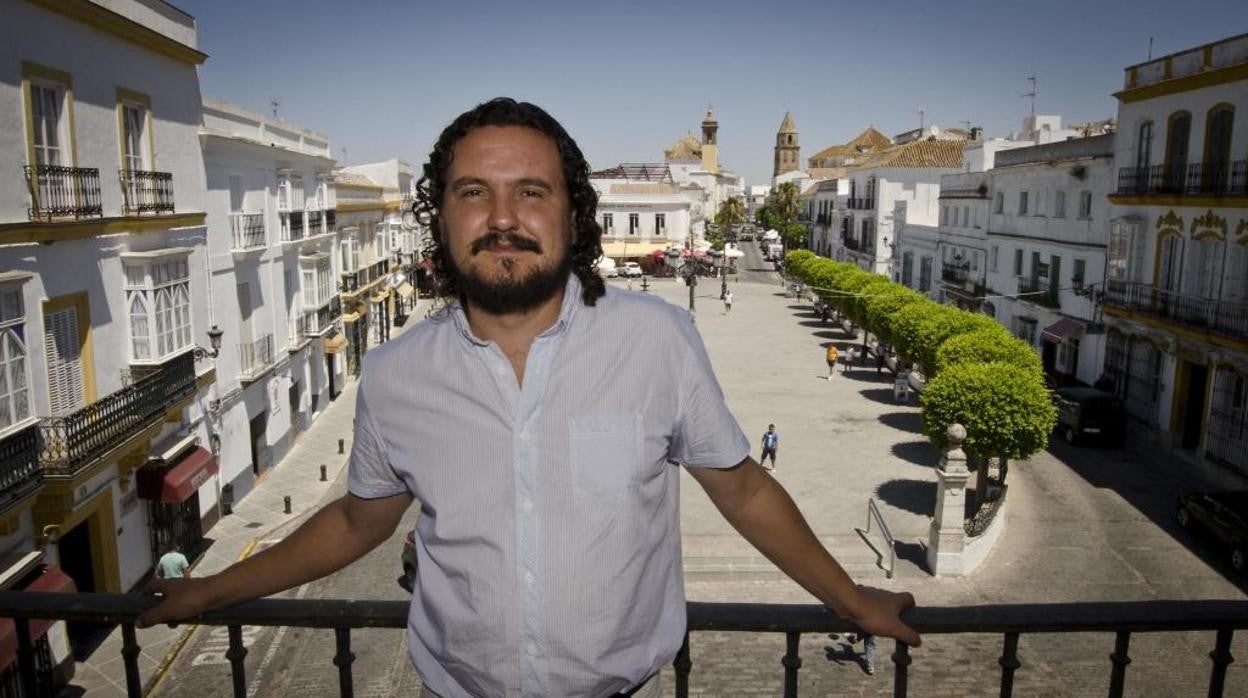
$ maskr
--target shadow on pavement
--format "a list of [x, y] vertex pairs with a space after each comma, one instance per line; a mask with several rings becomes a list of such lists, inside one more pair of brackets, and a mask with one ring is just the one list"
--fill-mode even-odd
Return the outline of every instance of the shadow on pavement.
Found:
[[934, 467], [939, 463], [940, 455], [928, 440], [896, 443], [890, 448], [894, 456], [913, 464], [928, 467]]
[[917, 542], [911, 543], [898, 540], [895, 543], [896, 553], [898, 560], [904, 561], [912, 564], [917, 568], [924, 571], [930, 572], [927, 568], [926, 547], [923, 543]]
[[860, 390], [859, 393], [866, 399], [882, 404], [892, 405], [897, 403], [894, 399], [894, 392], [892, 388], [872, 388]]
[[918, 412], [892, 412], [879, 415], [878, 419], [881, 423], [899, 430], [917, 434], [921, 433], [921, 414]]
[[898, 509], [923, 516], [934, 516], [936, 482], [921, 480], [892, 480], [881, 484], [877, 490], [877, 496], [882, 502]]

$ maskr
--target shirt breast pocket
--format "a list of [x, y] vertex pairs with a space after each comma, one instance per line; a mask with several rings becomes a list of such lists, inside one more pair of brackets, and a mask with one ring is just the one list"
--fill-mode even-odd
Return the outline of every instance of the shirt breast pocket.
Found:
[[642, 415], [633, 413], [613, 413], [569, 419], [570, 450], [569, 454], [574, 476], [575, 491], [580, 496], [602, 500], [620, 499], [637, 486], [642, 468], [641, 457]]

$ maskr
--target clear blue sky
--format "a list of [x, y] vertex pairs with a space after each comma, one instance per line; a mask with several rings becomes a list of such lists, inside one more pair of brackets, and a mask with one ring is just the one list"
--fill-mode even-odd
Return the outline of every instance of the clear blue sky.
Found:
[[281, 117], [330, 136], [335, 156], [349, 164], [401, 157], [419, 168], [438, 132], [456, 115], [484, 99], [503, 94], [533, 101], [553, 113], [577, 140], [595, 169], [627, 161], [655, 161], [684, 131], [696, 131], [709, 103], [720, 122], [720, 162], [755, 184], [766, 184], [771, 175], [773, 138], [786, 110], [793, 112], [800, 134], [803, 158], [874, 125], [889, 136], [918, 126], [921, 107], [927, 123], [953, 127], [968, 119], [994, 137], [1018, 129], [1029, 108], [1027, 75], [1039, 75], [1037, 111], [1075, 122], [1113, 117], [1125, 66], [1145, 60], [1151, 35], [1155, 57], [1248, 31], [1248, 2], [1223, 0], [1016, 3], [971, 1], [934, 3], [812, 1], [806, 2], [628, 2], [519, 0], [346, 2], [269, 0], [245, 4], [220, 0], [172, 0], [198, 19], [200, 49], [211, 56], [200, 70], [203, 94], [266, 112], [273, 97], [281, 101]]

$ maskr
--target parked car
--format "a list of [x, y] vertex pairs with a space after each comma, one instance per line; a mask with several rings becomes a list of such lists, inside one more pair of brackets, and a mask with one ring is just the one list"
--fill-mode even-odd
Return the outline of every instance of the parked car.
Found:
[[1221, 492], [1193, 492], [1179, 496], [1176, 517], [1179, 526], [1185, 529], [1203, 532], [1228, 551], [1231, 567], [1238, 573], [1244, 573], [1248, 558], [1248, 491], [1225, 491]]
[[408, 531], [404, 539], [404, 543], [401, 554], [401, 559], [402, 573], [398, 580], [399, 585], [409, 593], [413, 592], [416, 577], [417, 565], [417, 560], [414, 541], [414, 529]]
[[1057, 411], [1057, 430], [1066, 442], [1072, 444], [1095, 441], [1120, 447], [1125, 438], [1126, 426], [1126, 414], [1120, 399], [1111, 393], [1088, 387], [1065, 387], [1054, 390], [1053, 396]]
[[638, 262], [627, 262], [624, 264], [617, 267], [618, 271], [618, 276], [628, 278], [637, 278], [642, 276], [643, 272]]
[[604, 278], [612, 278], [616, 277], [618, 273], [617, 264], [612, 258], [604, 256], [597, 261], [596, 267], [600, 275]]

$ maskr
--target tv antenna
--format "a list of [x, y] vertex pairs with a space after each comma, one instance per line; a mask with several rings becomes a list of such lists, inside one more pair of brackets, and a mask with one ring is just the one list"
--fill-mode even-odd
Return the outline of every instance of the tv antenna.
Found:
[[920, 132], [924, 129], [925, 123], [925, 109], [921, 107], [916, 110], [920, 118], [920, 126], [919, 128]]
[[1030, 113], [1033, 118], [1036, 112], [1035, 107], [1036, 97], [1038, 92], [1037, 88], [1038, 82], [1038, 78], [1034, 73], [1026, 78], [1031, 84], [1031, 89], [1028, 93], [1024, 93], [1021, 97], [1030, 98], [1031, 102]]
[[270, 99], [270, 103], [273, 119], [279, 119], [279, 111], [281, 104], [278, 98], [275, 97]]

